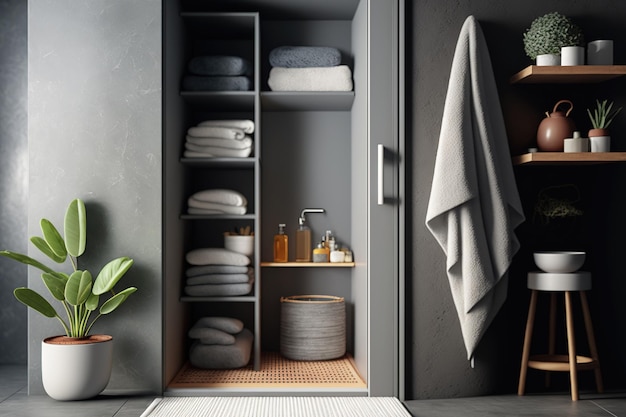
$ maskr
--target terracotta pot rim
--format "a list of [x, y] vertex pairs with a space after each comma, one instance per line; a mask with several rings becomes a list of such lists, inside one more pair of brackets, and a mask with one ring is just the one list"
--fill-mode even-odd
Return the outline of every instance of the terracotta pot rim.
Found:
[[603, 129], [598, 129], [594, 128], [589, 130], [588, 135], [589, 137], [608, 136], [609, 136], [609, 132], [608, 129], [602, 128]]
[[91, 344], [108, 342], [113, 340], [113, 337], [111, 335], [99, 334], [92, 334], [94, 335], [89, 335], [82, 338], [77, 338], [69, 337], [65, 335], [61, 335], [51, 336], [44, 339], [42, 343], [57, 345], [74, 345]]

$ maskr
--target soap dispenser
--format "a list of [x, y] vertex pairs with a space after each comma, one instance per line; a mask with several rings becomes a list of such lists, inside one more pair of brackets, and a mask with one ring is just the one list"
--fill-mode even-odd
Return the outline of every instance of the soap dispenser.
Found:
[[278, 233], [274, 237], [274, 243], [273, 258], [274, 262], [288, 262], [288, 237], [285, 233], [286, 224], [279, 224], [279, 229]]
[[311, 262], [312, 251], [311, 246], [311, 229], [307, 226], [305, 214], [310, 213], [325, 213], [324, 208], [307, 208], [302, 210], [298, 220], [299, 226], [295, 233], [296, 239], [296, 253], [295, 258], [296, 262]]

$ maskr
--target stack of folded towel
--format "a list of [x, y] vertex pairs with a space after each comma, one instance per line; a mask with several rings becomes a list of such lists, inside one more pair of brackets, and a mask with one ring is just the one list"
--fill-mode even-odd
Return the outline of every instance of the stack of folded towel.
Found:
[[251, 261], [248, 256], [222, 248], [202, 248], [189, 251], [186, 255], [187, 262], [192, 266], [187, 269], [186, 274], [187, 278], [184, 290], [188, 296], [240, 296], [249, 294], [252, 290], [254, 279], [253, 269], [249, 267]]
[[254, 131], [255, 125], [252, 120], [242, 119], [234, 119], [232, 120], [209, 120], [201, 122], [198, 125], [188, 128], [186, 138], [184, 156], [190, 158], [234, 157], [248, 157], [252, 151], [253, 141], [251, 135]]
[[252, 332], [245, 328], [242, 322], [238, 319], [226, 317], [203, 317], [197, 321], [189, 331], [188, 336], [194, 340], [190, 349], [190, 362], [193, 367], [208, 369], [225, 369], [240, 368], [248, 364], [251, 354], [253, 338]]
[[341, 53], [337, 48], [317, 46], [280, 46], [271, 51], [269, 57], [271, 68], [269, 75], [268, 84], [271, 90], [276, 91], [352, 91], [353, 87], [351, 69], [346, 65], [341, 65]]
[[244, 195], [236, 191], [227, 189], [208, 189], [194, 193], [188, 199], [188, 214], [231, 214], [242, 215], [247, 213], [247, 200]]
[[183, 79], [182, 86], [183, 90], [200, 91], [246, 91], [252, 89], [252, 80], [253, 66], [244, 58], [237, 56], [211, 55], [204, 56], [196, 56], [189, 61], [187, 69], [189, 74], [185, 75]]

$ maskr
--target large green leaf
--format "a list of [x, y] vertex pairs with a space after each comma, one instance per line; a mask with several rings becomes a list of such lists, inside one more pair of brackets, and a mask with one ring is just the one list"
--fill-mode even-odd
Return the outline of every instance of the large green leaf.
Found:
[[65, 288], [65, 298], [69, 304], [76, 306], [85, 303], [91, 294], [92, 286], [92, 277], [89, 271], [76, 271], [70, 275]]
[[100, 297], [92, 292], [87, 300], [85, 304], [85, 307], [90, 311], [94, 311], [98, 308], [99, 300]]
[[79, 199], [75, 199], [70, 204], [67, 209], [64, 221], [65, 244], [69, 254], [75, 257], [78, 257], [84, 253], [86, 245], [86, 210], [83, 201]]
[[108, 314], [114, 311], [120, 305], [133, 293], [138, 290], [136, 287], [130, 287], [118, 293], [114, 296], [107, 300], [100, 308], [100, 313], [104, 315]]
[[55, 271], [38, 261], [26, 255], [21, 254], [10, 251], [4, 250], [0, 251], [0, 255], [11, 259], [15, 260], [24, 264], [33, 266], [45, 272], [51, 273], [55, 273]]
[[41, 276], [44, 283], [48, 289], [55, 299], [61, 301], [65, 300], [65, 290], [68, 279], [67, 277], [61, 276], [58, 274], [45, 273]]
[[29, 239], [33, 244], [38, 249], [44, 254], [52, 260], [57, 263], [62, 263], [66, 260], [66, 256], [60, 256], [55, 253], [46, 241], [46, 240], [38, 236], [34, 236]]
[[15, 297], [21, 302], [29, 307], [30, 307], [47, 317], [52, 318], [56, 317], [57, 313], [50, 303], [40, 295], [34, 291], [28, 288], [21, 287], [15, 289], [14, 292]]
[[65, 260], [67, 253], [65, 242], [63, 238], [59, 232], [53, 224], [48, 220], [44, 218], [40, 222], [40, 226], [45, 240], [50, 249], [53, 251], [56, 256]]
[[133, 263], [133, 260], [127, 257], [121, 257], [111, 261], [102, 268], [95, 281], [93, 289], [94, 294], [100, 295], [111, 290], [115, 285], [131, 267]]

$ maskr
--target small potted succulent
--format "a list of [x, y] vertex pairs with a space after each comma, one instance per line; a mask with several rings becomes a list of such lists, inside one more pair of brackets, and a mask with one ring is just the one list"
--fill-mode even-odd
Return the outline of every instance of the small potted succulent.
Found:
[[592, 129], [590, 129], [588, 134], [590, 141], [592, 152], [606, 152], [610, 151], [610, 135], [608, 129], [609, 126], [622, 109], [622, 107], [617, 108], [613, 108], [614, 102], [606, 100], [600, 101], [596, 99], [596, 106], [593, 110], [587, 109], [588, 114], [592, 125]]
[[30, 240], [37, 249], [57, 264], [65, 264], [69, 260], [71, 272], [56, 270], [26, 255], [6, 250], [0, 251], [0, 255], [37, 268], [43, 272], [41, 277], [51, 296], [62, 305], [61, 315], [47, 299], [31, 288], [21, 287], [14, 290], [15, 297], [22, 303], [49, 318], [56, 318], [64, 329], [65, 335], [47, 337], [42, 342], [42, 379], [45, 391], [51, 397], [58, 400], [80, 400], [98, 395], [107, 385], [111, 374], [113, 338], [109, 335], [90, 334], [91, 327], [100, 317], [116, 310], [137, 288], [132, 286], [116, 293], [113, 288], [132, 266], [133, 260], [127, 257], [114, 258], [102, 268], [94, 280], [91, 273], [85, 269], [79, 269], [78, 258], [84, 253], [86, 246], [86, 211], [83, 201], [76, 199], [71, 202], [66, 211], [64, 221], [64, 238], [51, 221], [44, 218], [40, 222], [43, 237], [33, 236]]
[[537, 65], [560, 65], [560, 58], [561, 48], [565, 47], [574, 46], [582, 47], [584, 44], [584, 36], [581, 28], [577, 25], [569, 18], [557, 12], [552, 12], [536, 18], [525, 32], [523, 36], [524, 49], [528, 57], [536, 61]]

